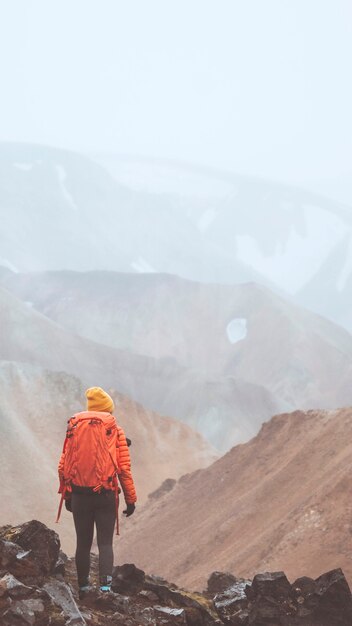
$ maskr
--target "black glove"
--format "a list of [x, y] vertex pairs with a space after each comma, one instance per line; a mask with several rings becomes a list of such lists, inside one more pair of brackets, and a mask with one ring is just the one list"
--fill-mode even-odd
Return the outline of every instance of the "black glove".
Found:
[[127, 436], [126, 438], [126, 442], [128, 447], [130, 447], [132, 444], [131, 438], [130, 440]]
[[135, 509], [135, 504], [133, 503], [131, 504], [127, 504], [127, 508], [123, 511], [123, 514], [127, 517], [131, 516], [134, 513]]
[[66, 499], [65, 500], [65, 506], [66, 510], [72, 513], [72, 499], [70, 498]]

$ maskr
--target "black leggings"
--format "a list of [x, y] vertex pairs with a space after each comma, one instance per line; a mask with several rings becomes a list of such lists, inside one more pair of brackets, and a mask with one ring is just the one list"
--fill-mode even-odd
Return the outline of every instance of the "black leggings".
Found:
[[101, 494], [88, 493], [90, 494], [72, 493], [72, 509], [77, 538], [77, 545], [75, 558], [78, 578], [78, 583], [80, 587], [88, 584], [90, 565], [90, 552], [93, 540], [94, 532], [94, 524], [96, 525], [97, 535], [97, 541], [99, 553], [99, 573], [100, 579], [112, 575], [113, 563], [113, 550], [112, 546], [114, 529], [116, 518], [115, 493], [112, 490]]

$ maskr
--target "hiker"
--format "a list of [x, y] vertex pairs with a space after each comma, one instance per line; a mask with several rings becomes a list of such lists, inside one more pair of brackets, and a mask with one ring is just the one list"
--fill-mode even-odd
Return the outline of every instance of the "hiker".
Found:
[[79, 594], [81, 599], [89, 590], [90, 552], [93, 540], [95, 523], [99, 556], [99, 570], [100, 590], [108, 593], [111, 589], [113, 562], [113, 538], [115, 522], [118, 535], [118, 501], [121, 484], [127, 508], [122, 512], [128, 517], [135, 512], [136, 493], [131, 471], [131, 464], [127, 441], [123, 430], [117, 423], [113, 415], [114, 403], [111, 397], [101, 387], [93, 387], [86, 390], [87, 410], [76, 414], [69, 420], [63, 449], [58, 468], [60, 484], [61, 501], [57, 521], [60, 516], [63, 500], [67, 509], [73, 513], [77, 542], [75, 558], [78, 578]]

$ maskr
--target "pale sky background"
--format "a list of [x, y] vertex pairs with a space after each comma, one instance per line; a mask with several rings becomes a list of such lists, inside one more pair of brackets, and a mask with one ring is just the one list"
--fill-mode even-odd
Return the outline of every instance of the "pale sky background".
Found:
[[352, 0], [0, 0], [0, 63], [1, 81], [0, 120], [0, 140], [35, 142], [87, 152], [105, 151], [121, 154], [152, 156], [208, 165], [255, 176], [297, 183], [352, 203], [352, 97], [351, 74], [352, 46]]

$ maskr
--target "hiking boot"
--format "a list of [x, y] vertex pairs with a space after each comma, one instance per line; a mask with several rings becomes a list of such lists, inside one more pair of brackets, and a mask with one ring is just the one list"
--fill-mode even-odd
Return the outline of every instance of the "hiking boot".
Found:
[[106, 576], [100, 578], [100, 591], [104, 593], [111, 592], [112, 576]]
[[78, 590], [79, 599], [81, 599], [85, 597], [93, 588], [90, 584], [88, 578], [87, 580], [82, 583], [84, 584], [80, 584]]

